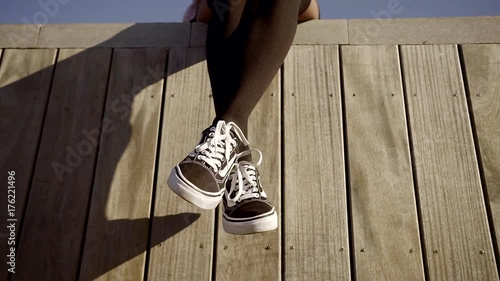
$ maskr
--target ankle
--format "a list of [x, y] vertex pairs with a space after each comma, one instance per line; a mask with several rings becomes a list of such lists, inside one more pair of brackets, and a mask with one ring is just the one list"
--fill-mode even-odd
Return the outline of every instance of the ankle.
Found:
[[[241, 130], [246, 138], [247, 138], [248, 134], [248, 119], [243, 119], [235, 117], [228, 115], [224, 115], [226, 116], [216, 116], [212, 122], [212, 126], [216, 126], [217, 123], [222, 120], [226, 122], [232, 122], [236, 124]], [[252, 155], [250, 154], [248, 155], [243, 156], [238, 160], [242, 160], [251, 162], [252, 160]], [[237, 153], [241, 153], [242, 152], [250, 149], [250, 146], [240, 146], [238, 149]]]
[[218, 121], [223, 120], [227, 123], [228, 122], [232, 122], [236, 124], [241, 130], [245, 136], [246, 138], [248, 135], [248, 119], [244, 118], [236, 117], [230, 115], [226, 115], [221, 117], [216, 117], [213, 122], [213, 124], [216, 124]]
[[[249, 155], [242, 156], [237, 160], [241, 161], [245, 161], [252, 162], [252, 156], [251, 154], [247, 154]], [[239, 146], [238, 153], [240, 153], [248, 150], [251, 148], [248, 146], [241, 146], [240, 148]]]

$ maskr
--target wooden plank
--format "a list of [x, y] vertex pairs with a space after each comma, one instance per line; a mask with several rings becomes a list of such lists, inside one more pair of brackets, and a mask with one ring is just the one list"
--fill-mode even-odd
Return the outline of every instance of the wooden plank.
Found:
[[57, 47], [61, 48], [108, 47], [122, 48], [141, 47], [180, 47], [189, 45], [191, 25], [190, 23], [108, 23], [104, 24], [94, 23], [80, 23], [76, 24], [51, 24], [42, 26], [37, 44], [37, 48], [52, 48]]
[[283, 192], [284, 196], [284, 223], [285, 280], [350, 280], [349, 250], [343, 145], [338, 46], [294, 46], [290, 51], [284, 65], [284, 184]]
[[40, 24], [0, 24], [0, 34], [3, 34], [0, 37], [0, 48], [36, 48], [38, 36], [41, 26]]
[[[55, 60], [57, 51], [53, 49], [35, 50], [7, 50], [2, 53], [2, 49], [0, 49], [0, 110], [0, 174], [7, 179], [8, 171], [15, 171], [15, 206], [16, 210], [15, 215], [15, 237], [19, 238], [19, 229], [25, 206], [31, 178], [33, 172], [38, 145], [40, 140], [44, 117], [52, 79]], [[11, 245], [9, 243], [10, 232], [3, 228], [0, 232], [0, 253], [10, 254]], [[0, 215], [1, 221], [7, 222], [8, 217], [7, 208], [8, 198], [6, 194], [1, 196], [0, 205], [3, 209]], [[6, 280], [9, 266], [4, 261], [0, 266], [0, 280]], [[22, 270], [20, 267], [15, 270]]]
[[488, 224], [468, 113], [457, 49], [456, 45], [434, 45], [432, 46], [402, 46], [402, 57], [408, 102], [408, 108], [413, 141], [416, 175], [421, 205], [422, 222], [430, 280], [498, 280], [494, 254]]
[[[166, 49], [118, 49], [114, 51], [106, 104], [106, 109], [103, 121], [103, 130], [97, 164], [81, 269], [80, 280], [142, 280], [144, 274], [145, 262], [149, 232], [149, 219], [152, 194], [163, 85], [162, 75], [165, 69], [166, 57]], [[150, 74], [149, 69], [159, 69], [162, 73]]]
[[[381, 10], [377, 18], [371, 19], [354, 19], [348, 20], [349, 31], [349, 44], [431, 44], [472, 43], [500, 43], [500, 16], [464, 17], [428, 18], [390, 18], [396, 14], [392, 14], [387, 10]], [[395, 11], [400, 10], [402, 7], [395, 6]], [[388, 17], [390, 19], [382, 18], [379, 17]]]
[[190, 45], [192, 47], [202, 47], [206, 46], [206, 40], [208, 28], [208, 24], [201, 22], [195, 22], [191, 24]]
[[[321, 44], [325, 45], [338, 44], [348, 44], [348, 29], [347, 20], [343, 19], [337, 19], [333, 20], [312, 20], [299, 24], [297, 30], [293, 43], [295, 45], [317, 45]], [[205, 46], [206, 42], [206, 36], [208, 28], [208, 24], [198, 22], [192, 23], [190, 46]]]
[[[218, 239], [216, 269], [217, 276], [216, 280], [248, 280], [249, 275], [255, 280], [269, 281], [274, 280], [281, 280], [281, 229], [274, 231], [253, 235], [246, 236], [226, 234], [222, 225], [222, 217], [223, 211], [221, 206], [219, 212]], [[249, 123], [249, 131], [248, 135], [251, 146], [259, 149], [263, 154], [263, 161], [259, 169], [264, 188], [279, 215], [280, 214], [281, 192], [281, 146], [280, 113], [281, 107], [280, 94], [280, 71], [275, 78], [252, 113]], [[235, 260], [249, 262], [242, 262], [234, 263]]]
[[205, 48], [175, 48], [170, 50], [168, 62], [168, 76], [166, 89], [158, 174], [152, 234], [148, 280], [211, 280], [215, 214], [213, 210], [203, 210], [183, 200], [168, 188], [167, 181], [171, 169], [191, 151], [199, 140], [202, 130], [209, 126], [214, 115], [212, 103], [209, 96], [211, 91], [205, 60]]
[[90, 49], [88, 50], [60, 50], [40, 146], [22, 232], [17, 265], [21, 270], [12, 276], [12, 280], [74, 280], [77, 276], [77, 272], [81, 250], [81, 245], [96, 154], [96, 148], [84, 133], [100, 128], [111, 53], [111, 49]]
[[471, 100], [472, 109], [474, 116], [477, 135], [478, 145], [482, 159], [482, 164], [495, 230], [497, 241], [500, 237], [500, 128], [500, 45], [464, 45], [462, 49], [465, 62], [465, 66]]
[[346, 116], [349, 156], [349, 164], [353, 220], [354, 248], [357, 280], [424, 280], [424, 275], [412, 174], [404, 101], [398, 53], [398, 47], [394, 45], [386, 46], [342, 46], [342, 54], [346, 107]]
[[298, 24], [296, 35], [294, 38], [293, 44], [300, 45], [319, 45], [348, 44], [349, 40], [348, 35], [348, 27], [347, 20], [343, 19], [331, 19], [327, 20], [312, 20]]

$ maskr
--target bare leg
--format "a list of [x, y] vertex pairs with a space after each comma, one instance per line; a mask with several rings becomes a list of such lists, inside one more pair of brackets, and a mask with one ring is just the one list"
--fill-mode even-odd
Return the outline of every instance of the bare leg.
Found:
[[[278, 219], [277, 214], [262, 187], [257, 167], [260, 163], [260, 158], [254, 163], [249, 155], [253, 150], [248, 150], [248, 142], [243, 135], [247, 135], [248, 117], [271, 82], [290, 49], [297, 27], [298, 15], [307, 10], [312, 0], [207, 0], [211, 13], [207, 39], [207, 51], [208, 69], [213, 91], [216, 116], [213, 125], [202, 132], [202, 139], [192, 152], [172, 170], [167, 183], [172, 190], [188, 201], [202, 208], [213, 209], [222, 199], [224, 206], [223, 227], [227, 232], [235, 234], [247, 234], [272, 230], [278, 228]], [[231, 121], [237, 124], [241, 131], [237, 127], [219, 120]], [[198, 13], [199, 17], [204, 14]]]
[[207, 57], [208, 67], [214, 98], [214, 102], [217, 115], [215, 121], [222, 120], [235, 122], [246, 135], [248, 124], [248, 119], [250, 114], [271, 82], [284, 60], [291, 46], [297, 28], [298, 16], [309, 7], [311, 0], [207, 0], [211, 11], [211, 20], [209, 24], [207, 40]]

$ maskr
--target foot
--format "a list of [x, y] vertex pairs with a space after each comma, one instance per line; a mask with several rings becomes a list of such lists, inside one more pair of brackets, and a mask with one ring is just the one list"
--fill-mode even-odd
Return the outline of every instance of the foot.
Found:
[[224, 193], [224, 184], [238, 156], [237, 152], [244, 147], [248, 146], [248, 142], [243, 133], [235, 123], [231, 122], [219, 121], [215, 126], [213, 125], [203, 131], [200, 142], [188, 156], [173, 168], [168, 179], [168, 186], [178, 195], [189, 202], [203, 209], [214, 209], [220, 202]]
[[260, 176], [256, 166], [259, 166], [262, 158], [261, 152], [255, 148], [241, 154], [242, 157], [245, 154], [250, 154], [252, 150], [258, 152], [259, 158], [257, 164], [247, 161], [238, 161], [231, 173], [226, 183], [225, 194], [223, 200], [224, 204], [223, 227], [226, 232], [239, 235], [270, 231], [278, 228], [278, 219], [275, 209], [268, 200], [265, 192], [261, 184]]

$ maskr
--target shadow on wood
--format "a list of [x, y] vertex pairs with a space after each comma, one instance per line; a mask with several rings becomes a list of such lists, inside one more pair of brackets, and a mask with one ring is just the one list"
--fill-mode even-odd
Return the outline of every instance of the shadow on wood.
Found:
[[[74, 55], [63, 56], [62, 50], [57, 54], [45, 53], [52, 62], [48, 66], [35, 70], [30, 67], [31, 60], [38, 57], [29, 55], [33, 50], [5, 50], [0, 61], [0, 115], [2, 122], [0, 145], [0, 173], [14, 169], [19, 176], [17, 187], [17, 270], [10, 280], [76, 280], [88, 280], [93, 279], [148, 251], [188, 227], [199, 218], [201, 214], [191, 213], [182, 213], [155, 218], [155, 224], [164, 231], [149, 240], [152, 222], [149, 218], [151, 203], [146, 204], [148, 216], [133, 220], [125, 219], [109, 220], [104, 211], [117, 165], [130, 141], [131, 127], [130, 110], [122, 112], [119, 119], [114, 118], [113, 125], [118, 129], [110, 134], [119, 134], [120, 141], [113, 143], [113, 150], [99, 152], [107, 160], [100, 163], [101, 174], [99, 185], [95, 183], [97, 157], [101, 144], [93, 146], [81, 156], [78, 165], [68, 165], [69, 149], [77, 151], [82, 142], [88, 139], [83, 132], [95, 130], [104, 131], [103, 117], [108, 109], [109, 93], [108, 75], [114, 62], [109, 42], [121, 42], [142, 29], [141, 25], [134, 25], [93, 48], [75, 51]], [[144, 78], [123, 94], [133, 103], [135, 96], [150, 86], [183, 69], [170, 65], [168, 75], [165, 67], [137, 70], [144, 73]], [[88, 265], [83, 279], [79, 272], [84, 249], [96, 242], [105, 246], [100, 252], [105, 254], [98, 259], [104, 263]], [[89, 220], [97, 222], [101, 236], [93, 238], [101, 241], [85, 241], [85, 233], [92, 233], [94, 229], [85, 229]], [[103, 202], [103, 206], [96, 207], [99, 212], [87, 218], [96, 194], [103, 197], [96, 202]], [[0, 266], [0, 280], [7, 280], [7, 267], [4, 262]], [[55, 162], [70, 168], [62, 174], [53, 168]], [[9, 247], [2, 236], [0, 240], [0, 251], [6, 253]], [[147, 196], [152, 202], [155, 188], [153, 180]], [[157, 63], [163, 66], [167, 65], [168, 50], [164, 49], [164, 60]], [[21, 53], [26, 54], [25, 59], [16, 60], [16, 56]], [[7, 198], [2, 197], [0, 205], [5, 206]], [[100, 132], [96, 139], [102, 141], [103, 137]], [[151, 153], [156, 154], [158, 148], [154, 146]], [[162, 88], [158, 94], [163, 95], [166, 90]], [[164, 183], [159, 183], [163, 189], [167, 187]], [[6, 220], [6, 214], [2, 214], [2, 219]], [[159, 96], [157, 102], [164, 102]], [[122, 186], [125, 190], [131, 186]]]

